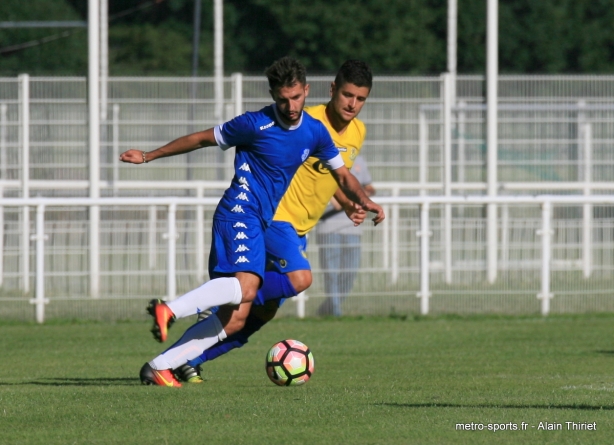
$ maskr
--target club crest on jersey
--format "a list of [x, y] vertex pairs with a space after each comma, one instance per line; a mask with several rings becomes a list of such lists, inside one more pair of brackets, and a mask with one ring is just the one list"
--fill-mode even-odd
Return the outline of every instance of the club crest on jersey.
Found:
[[287, 267], [287, 265], [288, 265], [286, 260], [284, 259], [280, 259], [279, 262], [280, 267], [283, 268]]
[[301, 158], [303, 163], [309, 156], [309, 149], [304, 149]]
[[234, 240], [241, 239], [241, 240], [245, 239], [249, 239], [249, 237], [243, 232], [238, 232], [235, 237]]
[[350, 152], [350, 156], [349, 156], [352, 161], [354, 161], [358, 155], [358, 151], [356, 147], [353, 147]]
[[239, 257], [235, 262], [235, 264], [240, 263], [249, 263], [249, 260], [244, 256], [239, 256]]

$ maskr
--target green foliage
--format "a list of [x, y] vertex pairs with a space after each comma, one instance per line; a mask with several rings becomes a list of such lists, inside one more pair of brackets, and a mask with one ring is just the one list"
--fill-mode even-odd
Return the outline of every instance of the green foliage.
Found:
[[[360, 58], [369, 62], [377, 74], [437, 74], [446, 70], [447, 0], [340, 0], [333, 2], [325, 0], [224, 0], [225, 72], [261, 73], [274, 59], [288, 54], [301, 58], [312, 74], [334, 72], [342, 61], [351, 58]], [[515, 0], [499, 2], [499, 42], [500, 72], [507, 73], [613, 73], [614, 66], [614, 9], [610, 0]], [[140, 0], [109, 0], [110, 75], [187, 75], [191, 74], [194, 0], [166, 0], [147, 2]], [[70, 30], [69, 36], [0, 56], [0, 76], [14, 75], [21, 72], [55, 75], [73, 74], [84, 75], [87, 71], [87, 38], [85, 30]], [[482, 0], [462, 0], [458, 6], [458, 73], [484, 73], [486, 62], [486, 3]], [[0, 17], [4, 20], [86, 20], [87, 2], [80, 0], [3, 0], [0, 4]], [[202, 17], [198, 73], [211, 76], [213, 69], [213, 0], [202, 0]], [[17, 44], [34, 43], [42, 38], [58, 35], [62, 30], [42, 29], [0, 30], [0, 50]]]
[[[83, 74], [87, 72], [87, 37], [84, 29], [76, 29], [31, 28], [27, 29], [0, 29], [0, 49], [9, 48], [29, 42], [35, 42], [41, 39], [52, 39], [49, 43], [33, 46], [29, 48], [0, 55], [0, 76], [15, 76], [21, 73], [28, 73], [34, 75], [52, 74], [57, 75], [68, 75]], [[26, 1], [12, 0], [2, 0], [0, 4], [0, 21], [11, 21], [82, 20], [74, 10], [65, 2], [60, 0], [30, 0]]]
[[[246, 346], [204, 366], [205, 383], [177, 388], [143, 387], [137, 379], [141, 365], [165, 348], [151, 339], [149, 324], [138, 322], [111, 324], [103, 323], [1, 324], [0, 348], [6, 358], [0, 362], [0, 444], [154, 444], [204, 440], [208, 444], [493, 444], [610, 444], [613, 382], [610, 372], [613, 353], [611, 334], [613, 314], [543, 317], [423, 317], [407, 320], [363, 317], [328, 320], [275, 320], [252, 337]], [[283, 338], [296, 338], [308, 344], [314, 354], [316, 370], [312, 379], [302, 387], [281, 388], [270, 383], [264, 372], [264, 358], [269, 346]], [[457, 431], [456, 423], [529, 424], [527, 431]], [[539, 422], [563, 423], [568, 421], [596, 423], [597, 431], [538, 431]], [[189, 324], [184, 321], [173, 326], [169, 345]]]

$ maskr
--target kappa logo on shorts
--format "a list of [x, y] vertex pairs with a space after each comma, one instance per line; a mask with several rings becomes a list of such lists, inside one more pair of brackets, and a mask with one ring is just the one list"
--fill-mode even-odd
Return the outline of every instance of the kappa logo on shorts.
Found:
[[241, 222], [236, 222], [233, 226], [233, 228], [238, 228], [236, 227], [242, 228], [246, 228], [247, 230], [247, 225], [245, 223]]
[[247, 196], [244, 192], [242, 192], [234, 199], [237, 199], [245, 201], [249, 201], [248, 197]]
[[243, 232], [238, 232], [234, 239], [234, 240], [241, 239], [241, 240], [245, 239], [249, 239], [249, 237]]
[[235, 251], [235, 253], [240, 252], [250, 251], [250, 249], [246, 246], [243, 244], [241, 244]]
[[240, 263], [249, 263], [249, 260], [244, 256], [239, 256], [239, 257], [235, 262], [235, 264]]
[[239, 170], [241, 170], [252, 173], [251, 172], [249, 165], [250, 164], [244, 163], [239, 167]]
[[242, 206], [237, 204], [231, 210], [232, 212], [237, 213], [245, 213], [243, 209], [242, 210]]

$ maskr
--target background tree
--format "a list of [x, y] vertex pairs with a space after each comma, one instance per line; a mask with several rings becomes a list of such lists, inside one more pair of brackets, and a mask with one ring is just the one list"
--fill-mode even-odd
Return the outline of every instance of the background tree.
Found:
[[[300, 58], [312, 73], [331, 73], [346, 58], [359, 58], [368, 61], [377, 74], [438, 74], [446, 70], [447, 0], [338, 0], [334, 2], [321, 0], [224, 0], [225, 72], [261, 73], [276, 58], [289, 54]], [[499, 0], [500, 73], [614, 73], [614, 9], [610, 0]], [[191, 68], [194, 0], [109, 0], [110, 75], [191, 75]], [[47, 36], [57, 36], [62, 31], [46, 29], [2, 29], [0, 33], [0, 76], [13, 76], [24, 71], [36, 75], [85, 75], [87, 71], [87, 33], [82, 29], [68, 31], [69, 35], [44, 44], [36, 42]], [[482, 0], [459, 0], [458, 37], [458, 72], [465, 74], [485, 73], [486, 2]], [[0, 7], [1, 20], [87, 20], [87, 0], [1, 0]], [[199, 59], [199, 75], [211, 75], [213, 71], [213, 0], [202, 0], [202, 23]]]

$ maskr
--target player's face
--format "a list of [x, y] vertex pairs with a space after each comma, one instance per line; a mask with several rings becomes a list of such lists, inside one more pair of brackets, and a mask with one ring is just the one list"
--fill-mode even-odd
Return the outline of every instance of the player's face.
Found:
[[296, 83], [292, 86], [279, 88], [274, 90], [270, 90], [270, 93], [277, 106], [281, 118], [286, 124], [291, 125], [298, 123], [305, 104], [306, 97], [308, 96], [309, 90], [309, 85], [307, 84]]
[[353, 118], [357, 117], [366, 101], [370, 91], [370, 90], [367, 86], [359, 87], [351, 83], [346, 83], [339, 87], [338, 88], [333, 81], [331, 88], [331, 102], [332, 110], [339, 119], [348, 124]]

